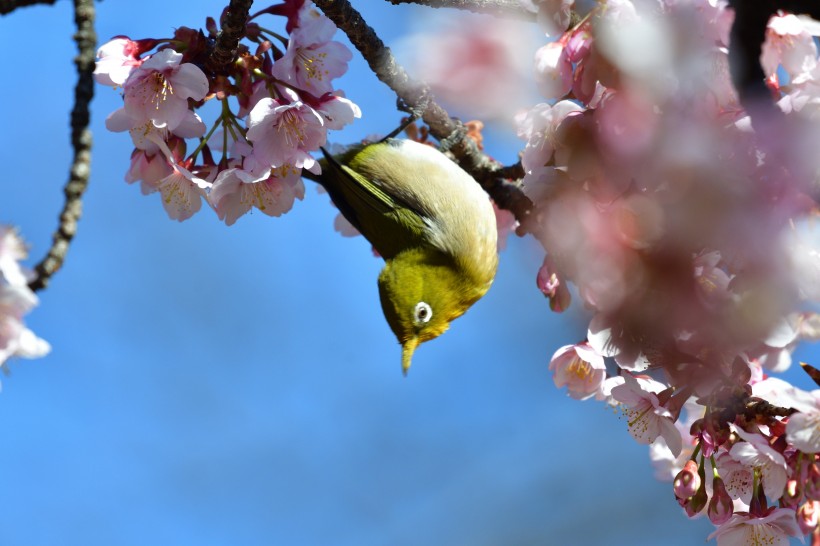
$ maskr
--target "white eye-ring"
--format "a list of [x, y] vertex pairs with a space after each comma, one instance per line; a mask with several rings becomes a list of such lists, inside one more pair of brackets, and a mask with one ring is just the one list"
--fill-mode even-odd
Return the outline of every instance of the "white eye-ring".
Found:
[[416, 304], [414, 311], [414, 321], [417, 326], [423, 325], [430, 321], [433, 315], [433, 311], [429, 304], [425, 302], [421, 301]]

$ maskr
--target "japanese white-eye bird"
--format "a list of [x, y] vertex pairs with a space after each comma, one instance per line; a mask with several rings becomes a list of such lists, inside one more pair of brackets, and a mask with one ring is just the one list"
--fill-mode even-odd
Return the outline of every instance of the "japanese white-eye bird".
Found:
[[488, 196], [471, 176], [435, 148], [410, 140], [386, 139], [379, 142], [356, 146], [335, 157], [323, 150], [322, 174], [318, 177], [345, 218], [362, 233], [386, 261], [378, 279], [379, 294], [385, 318], [402, 346], [402, 367], [405, 375], [409, 369], [414, 351], [419, 344], [437, 337], [447, 330], [451, 321], [460, 316], [488, 291], [497, 270], [497, 230], [494, 210]]

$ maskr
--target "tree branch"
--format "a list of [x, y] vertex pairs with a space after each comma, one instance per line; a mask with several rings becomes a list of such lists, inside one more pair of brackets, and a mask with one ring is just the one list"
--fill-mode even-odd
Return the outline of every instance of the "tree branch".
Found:
[[469, 11], [475, 13], [503, 16], [526, 21], [534, 22], [537, 15], [522, 8], [518, 0], [386, 0], [394, 5], [407, 4], [415, 4], [435, 8], [451, 8]]
[[215, 45], [206, 62], [206, 67], [212, 72], [217, 74], [225, 71], [226, 67], [235, 60], [239, 43], [244, 34], [250, 8], [253, 0], [231, 0], [221, 22], [222, 28], [217, 36]]
[[35, 291], [45, 288], [53, 274], [61, 268], [70, 244], [76, 232], [77, 224], [82, 212], [82, 196], [87, 187], [90, 171], [92, 139], [91, 132], [88, 127], [90, 119], [89, 107], [94, 91], [93, 71], [95, 67], [96, 34], [94, 26], [95, 15], [94, 0], [74, 0], [75, 23], [78, 29], [74, 36], [79, 52], [75, 60], [78, 76], [78, 80], [75, 89], [75, 104], [71, 114], [71, 140], [74, 153], [69, 179], [64, 189], [65, 201], [60, 217], [58, 229], [54, 234], [52, 245], [47, 254], [34, 268], [37, 277], [29, 283], [29, 287]]
[[526, 228], [532, 209], [532, 203], [518, 186], [501, 178], [502, 166], [484, 154], [472, 139], [464, 138], [467, 131], [461, 122], [452, 118], [434, 99], [429, 88], [422, 83], [412, 79], [371, 27], [366, 24], [360, 13], [353, 8], [348, 0], [314, 0], [315, 4], [345, 33], [379, 79], [391, 88], [410, 110], [417, 113], [430, 128], [430, 133], [440, 141], [458, 160], [461, 166], [476, 179], [500, 207], [511, 211], [522, 226]]
[[41, 4], [53, 5], [57, 0], [0, 0], [0, 15], [6, 15], [18, 8]]

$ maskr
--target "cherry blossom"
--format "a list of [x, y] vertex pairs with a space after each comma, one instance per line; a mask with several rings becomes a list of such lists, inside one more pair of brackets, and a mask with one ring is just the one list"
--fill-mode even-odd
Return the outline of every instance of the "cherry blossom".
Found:
[[149, 58], [133, 71], [124, 84], [124, 107], [127, 114], [138, 124], [141, 120], [149, 121], [156, 127], [172, 130], [182, 123], [188, 113], [188, 99], [201, 100], [205, 98], [209, 86], [207, 78], [200, 68], [191, 63], [181, 63], [183, 55], [171, 49], [163, 49]]
[[145, 195], [155, 192], [160, 181], [173, 173], [173, 168], [165, 156], [161, 153], [156, 152], [152, 154], [138, 148], [132, 153], [131, 161], [131, 165], [125, 176], [126, 182], [131, 183], [140, 181], [141, 191]]
[[259, 101], [249, 114], [247, 123], [248, 127], [247, 137], [253, 144], [253, 155], [261, 164], [271, 168], [280, 167], [287, 164], [299, 169], [304, 168], [317, 173], [320, 167], [309, 151], [316, 150], [326, 142], [326, 133], [322, 116], [308, 105], [298, 100], [291, 103], [283, 103], [271, 98], [266, 98]]
[[556, 387], [567, 386], [568, 394], [572, 397], [581, 400], [600, 395], [604, 380], [606, 376], [603, 357], [595, 353], [591, 346], [587, 343], [575, 345], [568, 345], [558, 349], [553, 356], [550, 362], [549, 368], [553, 373], [553, 379]]
[[334, 41], [314, 42], [309, 33], [301, 32], [295, 32], [291, 37], [285, 55], [274, 63], [272, 70], [272, 75], [286, 82], [315, 95], [320, 96], [333, 90], [332, 80], [347, 72], [347, 63], [352, 59], [352, 54], [343, 44]]
[[268, 173], [268, 176], [257, 177], [238, 168], [228, 169], [220, 173], [214, 182], [208, 197], [213, 204], [220, 219], [231, 225], [242, 215], [254, 208], [269, 216], [280, 216], [291, 209], [295, 200], [304, 198], [304, 188], [299, 171], [288, 167], [274, 170], [280, 174]]
[[95, 81], [100, 84], [115, 87], [123, 86], [128, 77], [134, 69], [142, 64], [143, 60], [139, 60], [140, 44], [125, 37], [118, 37], [102, 45], [97, 52], [97, 61], [94, 72]]
[[316, 111], [324, 118], [324, 125], [326, 129], [335, 130], [339, 130], [352, 123], [356, 119], [361, 118], [361, 108], [337, 91], [338, 94], [325, 95]]
[[815, 400], [814, 407], [808, 407], [790, 416], [786, 428], [786, 438], [795, 448], [805, 453], [809, 453], [813, 454], [820, 453], [820, 389], [812, 394]]
[[18, 263], [27, 257], [27, 251], [24, 243], [15, 230], [8, 226], [0, 226], [0, 366], [4, 365], [12, 357], [33, 358], [41, 357], [50, 352], [50, 344], [36, 336], [24, 323], [23, 317], [39, 304], [36, 294], [27, 286], [32, 275]]
[[177, 164], [172, 164], [172, 173], [157, 182], [157, 189], [161, 194], [163, 206], [171, 219], [182, 221], [187, 219], [200, 210], [205, 191], [212, 184], [192, 174], [189, 170]]
[[725, 523], [719, 527], [716, 531], [709, 535], [708, 539], [717, 538], [717, 546], [745, 546], [753, 544], [765, 544], [769, 546], [789, 546], [789, 536], [798, 536], [802, 534], [796, 522], [794, 511], [786, 508], [778, 508], [772, 510], [769, 514], [763, 517], [759, 517], [746, 513], [736, 513]]
[[731, 430], [740, 436], [745, 441], [735, 443], [729, 452], [732, 458], [743, 464], [761, 470], [764, 491], [767, 496], [773, 498], [779, 498], [782, 494], [786, 485], [787, 477], [787, 466], [783, 455], [771, 447], [765, 437], [760, 434], [748, 432], [734, 425], [730, 425]]
[[629, 374], [624, 374], [625, 383], [612, 389], [612, 397], [625, 406], [624, 413], [628, 420], [628, 429], [631, 435], [640, 443], [650, 444], [662, 436], [673, 455], [677, 456], [682, 451], [682, 441], [681, 436], [674, 424], [674, 420], [670, 411], [661, 405], [657, 394], [666, 388], [657, 381], [647, 378], [637, 378]]

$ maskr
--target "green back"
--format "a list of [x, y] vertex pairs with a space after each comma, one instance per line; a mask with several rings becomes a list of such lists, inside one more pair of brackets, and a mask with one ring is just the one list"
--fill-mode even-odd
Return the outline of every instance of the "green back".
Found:
[[323, 170], [320, 183], [325, 187], [334, 203], [346, 219], [367, 238], [383, 258], [390, 259], [400, 252], [408, 248], [423, 246], [425, 242], [424, 234], [426, 226], [424, 211], [419, 210], [395, 194], [389, 194], [382, 188], [388, 188], [397, 181], [385, 180], [372, 181], [356, 171], [356, 165], [371, 158], [375, 146], [389, 146], [389, 143], [377, 143], [353, 148], [336, 158], [323, 149], [325, 160], [321, 162]]

